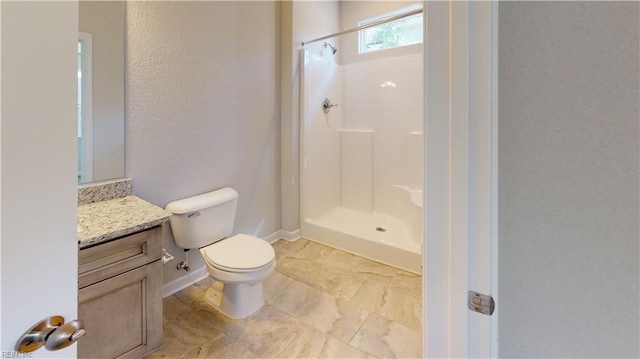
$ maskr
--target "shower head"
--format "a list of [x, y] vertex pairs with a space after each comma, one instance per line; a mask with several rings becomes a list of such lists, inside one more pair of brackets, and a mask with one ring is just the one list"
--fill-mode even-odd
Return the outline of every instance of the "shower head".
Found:
[[337, 51], [337, 48], [330, 44], [326, 42], [323, 45], [324, 49], [325, 48], [329, 47], [330, 48], [333, 55], [335, 55]]

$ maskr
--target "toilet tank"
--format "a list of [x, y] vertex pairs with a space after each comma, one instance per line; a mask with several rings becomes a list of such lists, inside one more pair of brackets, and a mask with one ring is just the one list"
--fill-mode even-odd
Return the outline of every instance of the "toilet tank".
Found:
[[233, 229], [237, 204], [238, 194], [233, 188], [227, 187], [218, 190], [171, 202], [164, 208], [171, 212], [170, 225], [176, 243], [180, 248], [190, 249], [201, 248], [225, 238], [231, 234]]

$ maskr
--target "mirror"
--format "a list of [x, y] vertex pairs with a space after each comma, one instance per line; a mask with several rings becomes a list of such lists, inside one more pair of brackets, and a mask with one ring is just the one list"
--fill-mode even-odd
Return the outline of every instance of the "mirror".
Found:
[[78, 184], [124, 177], [124, 29], [124, 1], [79, 1], [78, 84]]

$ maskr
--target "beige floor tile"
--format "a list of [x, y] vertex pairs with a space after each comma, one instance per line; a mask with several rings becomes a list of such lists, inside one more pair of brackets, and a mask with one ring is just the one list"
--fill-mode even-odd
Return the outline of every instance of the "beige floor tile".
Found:
[[409, 277], [415, 277], [418, 275], [377, 262], [339, 250], [335, 250], [325, 257], [319, 260], [321, 262], [337, 269], [340, 269], [346, 272], [355, 273], [362, 275], [369, 275], [378, 276], [381, 278], [385, 278], [392, 282], [398, 278]]
[[265, 302], [266, 302], [280, 292], [295, 280], [279, 272], [275, 271], [263, 282], [263, 293]]
[[249, 350], [257, 356], [262, 358], [271, 356], [298, 342], [305, 332], [313, 329], [288, 315], [268, 305], [266, 305], [257, 312], [244, 320], [244, 324], [241, 331], [237, 332], [232, 335], [236, 342]]
[[420, 358], [422, 355], [421, 342], [421, 334], [417, 331], [396, 322], [394, 322], [372, 312], [350, 343], [351, 345], [371, 354], [376, 357], [393, 358]]
[[341, 299], [348, 300], [354, 295], [363, 282], [358, 277], [319, 262], [305, 258], [288, 257], [284, 257], [278, 262], [276, 270], [293, 278]]
[[316, 358], [365, 358], [370, 359], [374, 358], [374, 357], [348, 344], [342, 342], [333, 338], [329, 337], [325, 342], [323, 349]]
[[374, 312], [378, 313], [387, 318], [407, 326], [416, 330], [421, 330], [421, 326], [422, 304], [420, 299], [408, 294], [400, 288], [376, 282], [365, 281], [350, 301], [355, 304]]
[[205, 292], [208, 287], [207, 282], [203, 281], [186, 288], [175, 294], [174, 295], [177, 299], [193, 310], [200, 319], [202, 323], [207, 323], [226, 335], [233, 337], [240, 331], [241, 331], [244, 324], [242, 320], [233, 319], [226, 316], [213, 307], [205, 301], [204, 296]]
[[[200, 302], [204, 300], [204, 295], [206, 288], [206, 284], [207, 282], [204, 280], [185, 288], [178, 292], [173, 295], [175, 297], [186, 305], [192, 308], [201, 304]], [[208, 278], [205, 279], [208, 280]]]
[[220, 334], [212, 340], [185, 355], [180, 359], [202, 358], [213, 359], [217, 358], [224, 359], [251, 359], [255, 358], [255, 355], [241, 346], [232, 339], [224, 334]]
[[203, 322], [200, 317], [183, 303], [173, 296], [169, 296], [163, 300], [163, 343], [160, 349], [148, 357], [151, 358], [177, 358], [188, 352], [189, 352], [211, 340], [221, 334], [211, 323]]
[[390, 286], [399, 291], [412, 296], [421, 300], [422, 296], [422, 277], [418, 275], [413, 275], [409, 276], [396, 276]]
[[383, 304], [378, 313], [394, 321], [407, 326], [417, 331], [421, 331], [422, 325], [422, 303], [420, 299], [397, 291], [392, 288], [389, 293], [387, 301]]
[[291, 318], [291, 322], [288, 323], [286, 334], [283, 337], [283, 339], [272, 345], [267, 350], [260, 354], [260, 358], [313, 358], [313, 355], [320, 350], [321, 342], [319, 339], [325, 335], [302, 321]]
[[271, 357], [274, 358], [361, 358], [374, 358], [362, 351], [338, 340], [328, 335], [311, 331], [305, 331], [300, 340], [285, 348]]
[[296, 258], [304, 258], [312, 260], [321, 260], [329, 255], [336, 250], [332, 248], [309, 240], [305, 240], [304, 245], [298, 250], [288, 255]]
[[273, 298], [269, 303], [280, 310], [290, 314], [310, 325], [321, 332], [326, 333], [336, 338], [347, 342], [351, 340], [366, 318], [369, 312], [351, 303], [339, 299], [299, 281], [295, 281], [287, 287], [287, 289]]
[[282, 239], [278, 240], [271, 244], [275, 252], [276, 260], [282, 257], [296, 252], [306, 245], [309, 241], [303, 238], [293, 241], [289, 241]]
[[304, 239], [291, 242], [279, 240], [273, 244], [277, 259], [276, 271], [263, 283], [266, 305], [257, 312], [242, 321], [227, 317], [204, 301], [204, 294], [210, 283], [208, 278], [165, 299], [164, 306], [165, 325], [164, 344], [151, 358], [356, 358], [393, 357], [412, 358], [421, 356], [421, 277], [356, 256]]

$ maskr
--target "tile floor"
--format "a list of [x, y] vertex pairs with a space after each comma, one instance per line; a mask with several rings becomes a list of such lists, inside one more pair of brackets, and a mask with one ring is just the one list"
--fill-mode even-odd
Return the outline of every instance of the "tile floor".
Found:
[[276, 254], [277, 268], [264, 284], [265, 306], [245, 320], [235, 320], [225, 317], [204, 302], [203, 297], [208, 282], [208, 278], [163, 300], [164, 342], [161, 348], [147, 358], [395, 358], [421, 358], [421, 277], [300, 238], [296, 242], [278, 241], [273, 244]]

